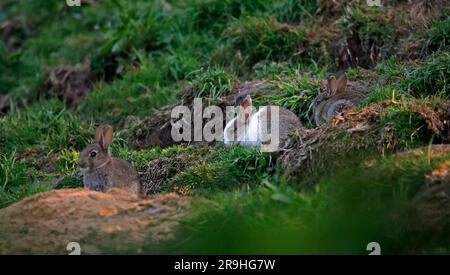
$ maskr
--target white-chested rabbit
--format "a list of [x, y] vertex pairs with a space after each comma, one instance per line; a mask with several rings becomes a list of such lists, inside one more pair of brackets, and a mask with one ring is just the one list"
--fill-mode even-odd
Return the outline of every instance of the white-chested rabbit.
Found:
[[324, 122], [330, 121], [335, 115], [358, 104], [362, 101], [364, 97], [361, 93], [354, 91], [346, 91], [347, 83], [347, 78], [344, 74], [338, 80], [333, 76], [327, 79], [327, 91], [318, 95], [315, 100], [313, 113], [314, 115], [314, 121], [317, 126]]
[[283, 148], [287, 143], [290, 134], [297, 129], [302, 127], [300, 120], [293, 112], [285, 108], [277, 106], [263, 106], [255, 113], [253, 113], [253, 106], [251, 96], [245, 94], [238, 97], [236, 101], [236, 105], [241, 107], [236, 117], [228, 122], [224, 130], [224, 143], [228, 145], [233, 144], [255, 147], [261, 147], [267, 151], [276, 151]]
[[83, 175], [84, 186], [92, 190], [104, 192], [108, 191], [111, 188], [119, 188], [130, 192], [139, 195], [140, 191], [139, 177], [137, 173], [130, 163], [125, 160], [111, 157], [110, 149], [109, 146], [111, 145], [113, 136], [113, 128], [109, 125], [97, 127], [95, 135], [95, 142], [82, 151], [80, 155], [79, 165]]

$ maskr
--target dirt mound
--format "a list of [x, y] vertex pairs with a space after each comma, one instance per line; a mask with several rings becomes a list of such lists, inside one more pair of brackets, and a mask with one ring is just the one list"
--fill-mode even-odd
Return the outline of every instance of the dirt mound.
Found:
[[448, 0], [414, 0], [416, 1], [411, 1], [409, 9], [410, 9], [410, 17], [420, 22], [422, 22], [433, 19], [440, 16], [448, 7]]
[[149, 242], [157, 242], [170, 239], [178, 225], [178, 221], [186, 212], [188, 205], [188, 200], [173, 193], [161, 195], [146, 199], [142, 199], [120, 190], [113, 190], [107, 193], [103, 193], [81, 189], [71, 189], [67, 190], [57, 190], [39, 194], [0, 210], [0, 254], [68, 254], [66, 247], [69, 242], [79, 242], [82, 254], [106, 253], [104, 251], [115, 251], [131, 246], [139, 247], [139, 243], [145, 240]]
[[47, 80], [40, 92], [40, 97], [46, 99], [53, 97], [56, 97], [65, 103], [66, 106], [71, 107], [76, 107], [86, 96], [90, 92], [92, 88], [90, 80], [90, 63], [88, 62], [80, 66], [74, 67], [64, 66], [53, 69], [49, 71]]
[[143, 173], [140, 174], [141, 183], [143, 192], [148, 195], [158, 191], [162, 183], [175, 175], [179, 172], [189, 167], [195, 163], [193, 159], [182, 155], [171, 157], [165, 157], [158, 159], [153, 160], [149, 162], [147, 170]]
[[[423, 47], [426, 36], [418, 37], [410, 35], [415, 31], [430, 23], [441, 16], [445, 16], [448, 5], [448, 1], [444, 0], [423, 0], [401, 1], [381, 1], [384, 7], [383, 11], [379, 13], [369, 13], [366, 5], [360, 5], [363, 15], [354, 14], [350, 6], [355, 4], [356, 1], [336, 0], [338, 1], [320, 1], [323, 2], [329, 2], [329, 4], [322, 3], [335, 22], [345, 23], [345, 30], [338, 33], [337, 39], [330, 45], [334, 48], [334, 56], [337, 66], [341, 70], [351, 67], [374, 68], [381, 60], [394, 55], [405, 60], [415, 60], [423, 57]], [[379, 33], [373, 29], [370, 31], [365, 28], [380, 28], [381, 32]], [[336, 15], [340, 15], [340, 11], [344, 11], [341, 17], [334, 17]], [[335, 8], [326, 7], [330, 5]], [[333, 25], [328, 22], [328, 26]], [[336, 29], [336, 25], [332, 27]], [[322, 34], [322, 30], [318, 33]]]
[[445, 161], [447, 162], [442, 163], [439, 167], [433, 170], [431, 174], [426, 176], [426, 180], [431, 184], [450, 184], [450, 161]]
[[[161, 147], [168, 147], [177, 144], [184, 143], [182, 142], [174, 142], [171, 135], [172, 124], [177, 122], [180, 119], [172, 119], [171, 116], [172, 109], [177, 106], [187, 106], [193, 113], [193, 94], [188, 90], [182, 95], [185, 98], [172, 105], [165, 106], [150, 117], [145, 118], [131, 129], [129, 129], [132, 139], [133, 149], [139, 150], [158, 146]], [[280, 93], [280, 91], [267, 89], [274, 86], [268, 83], [259, 81], [251, 81], [240, 84], [230, 93], [226, 96], [216, 99], [202, 98], [203, 108], [213, 105], [217, 106], [225, 112], [226, 106], [234, 106], [235, 100], [240, 94], [245, 93], [252, 95], [252, 96], [257, 94], [264, 95]], [[199, 142], [190, 142], [198, 145], [210, 145], [211, 143], [203, 141]], [[208, 122], [208, 119], [204, 119], [203, 125]], [[194, 120], [194, 116], [191, 113], [192, 124]], [[194, 129], [193, 123], [190, 129]], [[224, 126], [225, 124], [226, 117], [224, 117]]]
[[145, 118], [129, 129], [131, 138], [132, 145], [133, 149], [138, 150], [155, 147], [168, 147], [176, 144], [171, 137], [171, 112], [174, 107], [178, 105], [178, 102], [177, 104], [166, 106], [157, 111], [151, 116]]
[[421, 157], [425, 155], [430, 156], [440, 156], [446, 154], [450, 154], [450, 144], [434, 144], [436, 145], [427, 146], [418, 148], [411, 150], [401, 152], [397, 154], [397, 156], [402, 157], [412, 158], [413, 157]]
[[243, 94], [247, 94], [253, 97], [256, 95], [270, 95], [279, 94], [281, 91], [274, 89], [274, 85], [270, 83], [262, 81], [254, 80], [256, 81], [249, 81], [238, 85], [235, 90], [234, 90], [223, 99], [226, 102], [230, 105], [233, 105], [238, 97]]
[[[378, 104], [373, 104], [361, 110], [351, 109], [336, 115], [331, 122], [314, 129], [299, 129], [291, 149], [286, 151], [279, 159], [283, 167], [288, 174], [296, 178], [303, 178], [307, 175], [314, 176], [334, 161], [338, 161], [347, 155], [367, 152], [369, 154], [375, 151], [383, 153], [398, 151], [401, 140], [395, 135], [396, 129], [392, 125], [379, 123], [380, 118], [384, 116], [390, 109], [404, 103], [392, 101], [386, 101]], [[412, 100], [408, 105], [409, 111], [418, 115], [424, 122], [428, 131], [444, 142], [448, 142], [450, 137], [449, 127], [450, 121], [449, 102], [444, 102], [433, 107], [427, 104], [419, 104]]]

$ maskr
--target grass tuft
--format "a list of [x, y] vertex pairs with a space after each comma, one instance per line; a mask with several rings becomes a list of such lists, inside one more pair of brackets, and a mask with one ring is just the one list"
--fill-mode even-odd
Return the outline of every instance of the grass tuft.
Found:
[[191, 86], [195, 91], [195, 97], [208, 97], [214, 99], [224, 96], [231, 92], [235, 88], [237, 84], [237, 80], [235, 76], [226, 72], [223, 67], [219, 66], [209, 67], [205, 69], [200, 69], [189, 73], [186, 77], [189, 82]]
[[262, 61], [286, 61], [294, 59], [300, 59], [305, 35], [304, 31], [298, 26], [294, 26], [282, 24], [274, 17], [255, 17], [247, 16], [235, 21], [223, 32], [224, 38], [228, 43], [228, 54], [231, 56], [239, 55], [243, 57], [243, 62], [250, 67]]
[[429, 57], [426, 62], [416, 69], [409, 72], [406, 79], [402, 82], [402, 86], [409, 92], [418, 97], [426, 97], [432, 95], [448, 98], [450, 97], [450, 83], [448, 83], [450, 78], [450, 53], [443, 51], [435, 54]]
[[432, 25], [426, 44], [424, 46], [425, 52], [429, 53], [431, 52], [435, 52], [440, 50], [444, 50], [445, 48], [449, 47], [450, 43], [450, 16], [448, 16], [444, 19], [436, 22]]

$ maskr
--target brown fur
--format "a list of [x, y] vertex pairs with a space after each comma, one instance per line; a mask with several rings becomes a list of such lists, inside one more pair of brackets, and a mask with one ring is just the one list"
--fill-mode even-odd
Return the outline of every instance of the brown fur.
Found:
[[364, 97], [361, 93], [354, 91], [346, 91], [347, 83], [347, 79], [345, 75], [339, 78], [339, 81], [333, 76], [328, 79], [327, 92], [321, 94], [316, 97], [314, 107], [314, 121], [317, 126], [323, 122], [327, 122], [331, 120], [335, 115], [358, 104], [362, 101]]
[[[291, 111], [287, 109], [282, 107], [277, 106], [275, 107], [279, 107], [279, 119], [280, 123], [279, 127], [280, 145], [280, 149], [287, 145], [288, 140], [290, 135], [298, 129], [303, 127], [298, 117]], [[267, 129], [271, 129], [271, 108], [276, 106], [268, 106], [262, 111], [267, 113], [268, 125]]]
[[109, 146], [111, 145], [113, 136], [113, 130], [111, 126], [107, 125], [105, 126], [96, 128], [95, 143], [84, 149], [80, 155], [80, 166], [83, 170], [83, 181], [85, 186], [91, 190], [106, 192], [112, 188], [119, 188], [130, 192], [137, 195], [140, 194], [140, 186], [138, 174], [129, 162], [125, 160], [117, 158], [112, 158], [110, 153]]
[[[267, 127], [262, 127], [262, 131], [268, 130], [270, 132], [273, 128], [271, 124], [272, 114], [273, 108], [277, 107], [279, 111], [279, 142], [280, 140], [279, 149], [283, 148], [288, 144], [289, 136], [298, 129], [303, 127], [297, 115], [285, 108], [277, 106], [263, 106], [259, 111], [260, 117], [267, 121]], [[252, 104], [251, 96], [247, 94], [241, 94], [236, 100], [236, 105], [241, 107], [240, 113], [233, 122], [233, 126], [226, 129], [225, 136], [230, 138], [234, 132], [234, 139], [238, 145], [245, 133], [247, 127], [243, 127], [244, 125], [248, 125], [253, 107]], [[262, 137], [269, 137], [268, 133], [260, 133]], [[267, 144], [263, 142], [262, 144]]]

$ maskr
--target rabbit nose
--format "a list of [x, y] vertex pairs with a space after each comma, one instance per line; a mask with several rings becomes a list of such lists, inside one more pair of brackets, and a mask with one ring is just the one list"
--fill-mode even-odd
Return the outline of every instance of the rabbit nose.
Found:
[[80, 161], [79, 163], [79, 167], [85, 169], [83, 168], [87, 168], [87, 163], [84, 161]]

